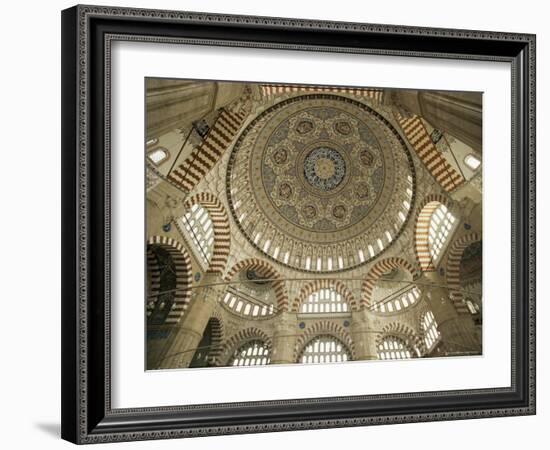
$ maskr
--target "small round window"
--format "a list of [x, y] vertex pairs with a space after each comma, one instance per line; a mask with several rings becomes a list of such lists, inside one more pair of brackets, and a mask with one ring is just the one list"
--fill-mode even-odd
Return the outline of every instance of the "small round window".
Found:
[[476, 171], [481, 164], [481, 161], [475, 156], [472, 154], [470, 154], [465, 157], [464, 161], [467, 166], [472, 170]]
[[160, 147], [153, 150], [147, 154], [148, 159], [156, 165], [159, 165], [163, 163], [168, 157], [168, 151], [165, 149]]

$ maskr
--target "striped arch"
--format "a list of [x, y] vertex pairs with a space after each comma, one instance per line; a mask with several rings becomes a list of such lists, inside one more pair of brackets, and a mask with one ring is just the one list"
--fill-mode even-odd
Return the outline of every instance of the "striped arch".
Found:
[[181, 164], [170, 173], [169, 178], [180, 187], [189, 192], [196, 186], [221, 158], [224, 153], [228, 148], [238, 132], [247, 116], [246, 112], [242, 109], [235, 111], [222, 108], [218, 117], [210, 129], [200, 145], [194, 148], [191, 153], [182, 164]]
[[152, 275], [151, 294], [158, 294], [160, 285], [160, 270], [155, 258], [150, 249], [150, 246], [157, 245], [165, 249], [171, 256], [176, 268], [176, 290], [174, 298], [174, 306], [169, 313], [166, 320], [165, 324], [175, 324], [179, 322], [185, 311], [188, 307], [191, 296], [192, 274], [191, 261], [188, 253], [185, 247], [180, 243], [174, 239], [164, 236], [152, 236], [147, 241], [148, 246], [147, 255], [147, 262], [148, 266], [151, 270]]
[[270, 97], [278, 94], [293, 93], [316, 92], [316, 93], [323, 92], [335, 93], [352, 94], [369, 98], [381, 104], [384, 94], [383, 89], [366, 88], [344, 87], [321, 86], [303, 85], [277, 84], [263, 84], [259, 86], [263, 97]]
[[428, 271], [435, 270], [430, 252], [428, 240], [431, 216], [438, 207], [442, 204], [450, 209], [449, 202], [445, 196], [437, 194], [433, 194], [427, 196], [417, 210], [415, 225], [415, 251], [419, 265], [422, 271]]
[[231, 244], [229, 222], [226, 210], [217, 197], [210, 193], [203, 192], [194, 195], [185, 201], [185, 206], [188, 210], [195, 204], [199, 204], [207, 210], [213, 223], [214, 237], [214, 244], [213, 253], [207, 271], [209, 273], [221, 273], [225, 270], [230, 249], [230, 242]]
[[445, 191], [450, 192], [462, 185], [465, 181], [464, 177], [453, 167], [437, 149], [426, 129], [420, 117], [415, 115], [411, 117], [406, 117], [396, 113], [395, 116], [402, 128], [407, 139], [431, 174], [442, 187]]
[[255, 327], [251, 327], [239, 331], [230, 337], [222, 346], [221, 352], [218, 358], [216, 365], [228, 365], [233, 354], [239, 347], [250, 341], [258, 340], [264, 342], [271, 354], [272, 344], [272, 339], [261, 329]]
[[346, 346], [351, 355], [351, 360], [355, 360], [356, 356], [355, 345], [347, 330], [338, 324], [331, 321], [327, 320], [316, 322], [309, 326], [301, 336], [297, 339], [294, 352], [294, 361], [299, 363], [299, 359], [304, 350], [306, 345], [315, 337], [321, 335], [329, 335], [336, 338]]
[[351, 311], [355, 311], [359, 309], [355, 298], [347, 286], [342, 282], [338, 280], [326, 279], [321, 279], [312, 281], [304, 286], [302, 288], [298, 297], [297, 296], [292, 304], [291, 312], [299, 312], [301, 304], [313, 293], [323, 288], [333, 288], [338, 293], [339, 293], [349, 306]]
[[249, 258], [236, 263], [228, 272], [224, 278], [224, 280], [228, 282], [232, 280], [235, 275], [245, 269], [251, 269], [256, 271], [261, 276], [273, 280], [272, 284], [277, 302], [277, 311], [284, 311], [288, 310], [289, 301], [286, 286], [280, 274], [272, 265], [265, 261], [255, 258]]
[[371, 305], [371, 299], [374, 288], [379, 278], [385, 273], [396, 268], [401, 268], [409, 272], [414, 279], [416, 276], [416, 271], [413, 265], [401, 258], [397, 257], [390, 257], [377, 262], [370, 270], [367, 274], [362, 286], [361, 298], [361, 302], [360, 304], [361, 308], [369, 308]]
[[147, 245], [146, 255], [147, 257], [147, 271], [150, 276], [150, 288], [147, 294], [155, 297], [159, 294], [160, 290], [160, 277], [161, 273], [159, 265], [157, 260], [152, 250], [151, 245]]
[[218, 361], [222, 351], [222, 345], [224, 338], [224, 324], [220, 314], [216, 310], [209, 320], [212, 324], [212, 337], [211, 346], [208, 357], [209, 361], [212, 365], [216, 365], [217, 361]]
[[469, 309], [464, 301], [464, 297], [461, 286], [460, 279], [460, 267], [464, 249], [471, 244], [481, 240], [481, 234], [474, 232], [463, 236], [452, 243], [448, 252], [446, 274], [447, 284], [449, 291], [449, 295], [456, 309], [459, 314], [469, 314]]
[[375, 340], [377, 353], [380, 345], [386, 337], [395, 337], [405, 342], [409, 347], [412, 354], [417, 355], [417, 349], [421, 355], [425, 353], [425, 347], [422, 339], [420, 335], [414, 332], [415, 331], [406, 325], [399, 322], [392, 322], [383, 327], [381, 331], [377, 335]]

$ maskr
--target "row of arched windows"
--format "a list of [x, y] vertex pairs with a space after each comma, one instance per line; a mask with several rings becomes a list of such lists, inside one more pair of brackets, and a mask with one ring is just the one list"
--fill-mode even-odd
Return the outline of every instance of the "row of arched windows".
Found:
[[[347, 346], [338, 339], [329, 335], [320, 335], [309, 341], [304, 348], [302, 354], [299, 359], [302, 363], [307, 364], [338, 362], [344, 362], [351, 359], [351, 353]], [[264, 365], [269, 364], [271, 359], [269, 349], [265, 343], [259, 340], [252, 340], [238, 347], [227, 364], [231, 366], [243, 366]]]
[[386, 336], [381, 342], [378, 347], [378, 353], [379, 359], [385, 360], [392, 359], [409, 359], [413, 357], [412, 351], [409, 347], [405, 341], [398, 337], [394, 336]]
[[424, 339], [426, 348], [428, 352], [432, 350], [439, 341], [440, 337], [440, 334], [437, 328], [437, 324], [433, 314], [430, 310], [423, 315], [421, 322], [421, 328], [424, 335]]
[[371, 306], [371, 310], [376, 312], [387, 313], [398, 312], [403, 310], [417, 303], [420, 298], [420, 290], [417, 286], [413, 286], [413, 287], [407, 290], [396, 297], [391, 299], [378, 302]]
[[270, 363], [270, 353], [268, 348], [262, 341], [256, 340], [247, 343], [237, 349], [234, 353], [230, 362], [230, 366], [246, 366], [265, 365]]
[[332, 288], [322, 288], [310, 294], [302, 304], [300, 308], [300, 313], [332, 313], [347, 312], [349, 311], [349, 307], [347, 303], [343, 298], [341, 294], [331, 287]]
[[303, 364], [317, 363], [344, 362], [352, 358], [349, 349], [341, 342], [332, 336], [326, 335], [322, 335], [314, 338], [307, 344], [300, 359]]
[[[297, 360], [304, 364], [309, 364], [343, 362], [351, 360], [352, 358], [350, 349], [339, 339], [331, 335], [319, 335], [310, 340], [305, 346]], [[271, 360], [270, 350], [266, 344], [259, 340], [252, 340], [238, 347], [233, 354], [227, 365], [234, 366], [268, 365]], [[378, 344], [377, 349], [378, 359], [385, 360], [409, 359], [422, 356], [420, 351], [406, 339], [396, 335], [391, 334], [383, 337]], [[432, 312], [427, 312], [422, 319], [422, 326], [424, 333], [424, 340], [427, 355], [436, 346], [440, 339], [440, 335]]]
[[254, 317], [265, 317], [273, 315], [275, 311], [275, 306], [272, 304], [260, 304], [246, 299], [242, 297], [236, 291], [231, 291], [226, 293], [223, 299], [223, 303], [232, 311], [240, 315]]

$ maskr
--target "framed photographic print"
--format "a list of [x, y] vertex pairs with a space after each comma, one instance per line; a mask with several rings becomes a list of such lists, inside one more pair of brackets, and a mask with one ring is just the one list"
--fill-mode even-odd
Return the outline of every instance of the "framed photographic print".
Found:
[[63, 150], [62, 437], [76, 443], [87, 443], [535, 414], [535, 39], [534, 35], [87, 6], [76, 6], [62, 12]]

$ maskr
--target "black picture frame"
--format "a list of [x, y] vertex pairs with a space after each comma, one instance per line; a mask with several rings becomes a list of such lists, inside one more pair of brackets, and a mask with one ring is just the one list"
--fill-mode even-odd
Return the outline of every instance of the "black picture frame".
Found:
[[[76, 444], [321, 428], [535, 414], [535, 35], [526, 34], [319, 21], [91, 6], [75, 6], [62, 12], [62, 437]], [[112, 409], [110, 397], [110, 285], [109, 254], [110, 180], [109, 153], [110, 45], [115, 39], [163, 43], [192, 42], [201, 44], [304, 50], [510, 62], [512, 69], [512, 209], [511, 213], [512, 227], [512, 382], [510, 387], [456, 391], [283, 400], [245, 403], [124, 409]]]

